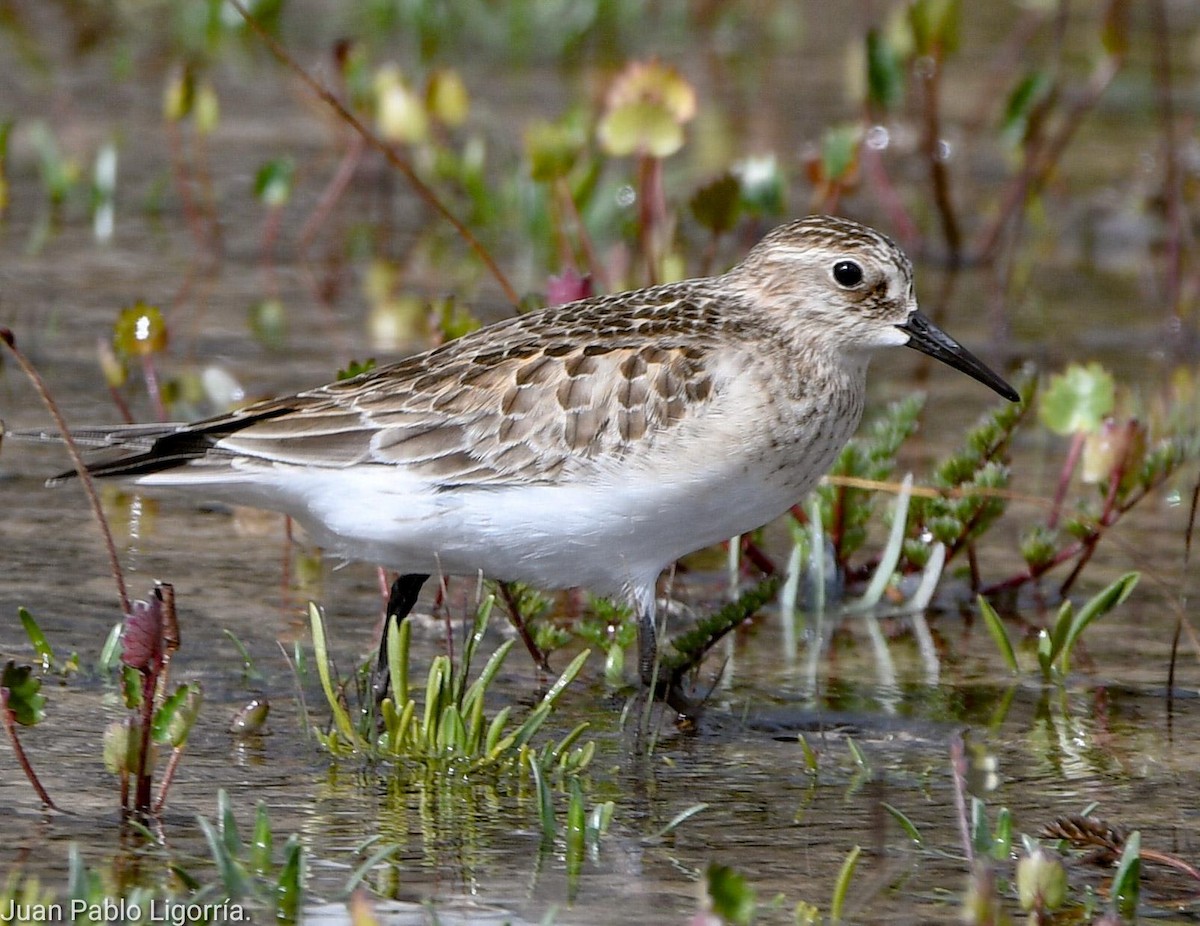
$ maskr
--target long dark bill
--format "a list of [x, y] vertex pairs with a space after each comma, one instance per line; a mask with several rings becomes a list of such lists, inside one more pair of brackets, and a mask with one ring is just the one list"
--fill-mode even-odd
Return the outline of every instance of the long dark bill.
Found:
[[934, 324], [920, 312], [916, 310], [905, 323], [896, 327], [910, 335], [907, 346], [920, 351], [968, 375], [991, 388], [998, 394], [1011, 401], [1019, 401], [1019, 395], [1008, 383], [989, 368], [964, 347]]

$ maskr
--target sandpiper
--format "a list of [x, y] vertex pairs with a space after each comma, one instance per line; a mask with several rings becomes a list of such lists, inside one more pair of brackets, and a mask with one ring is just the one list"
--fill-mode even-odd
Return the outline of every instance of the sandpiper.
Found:
[[296, 519], [329, 554], [399, 569], [390, 611], [405, 615], [430, 574], [485, 576], [547, 588], [579, 586], [628, 599], [637, 611], [641, 679], [648, 684], [654, 669], [656, 582], [677, 557], [764, 525], [800, 500], [826, 471], [860, 422], [868, 361], [876, 348], [907, 345], [963, 371], [1012, 401], [1019, 399], [1013, 388], [918, 311], [910, 262], [888, 237], [845, 218], [811, 216], [775, 228], [726, 274], [587, 299], [515, 317], [363, 375], [188, 424], [88, 429], [83, 436], [126, 452], [90, 467], [94, 476], [124, 478], [137, 485], [284, 512]]

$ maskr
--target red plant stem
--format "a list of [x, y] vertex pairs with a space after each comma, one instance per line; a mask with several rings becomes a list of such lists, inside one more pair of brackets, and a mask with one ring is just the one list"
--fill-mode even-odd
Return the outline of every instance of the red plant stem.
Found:
[[206, 224], [210, 251], [213, 256], [219, 255], [223, 246], [221, 226], [217, 216], [217, 201], [210, 172], [207, 167], [209, 161], [206, 134], [193, 128], [195, 155], [192, 161], [192, 169], [203, 198], [201, 212]]
[[[918, 249], [921, 238], [920, 230], [909, 214], [900, 195], [891, 181], [885, 166], [882, 152], [865, 143], [860, 146], [860, 157], [866, 174], [872, 186], [875, 200], [889, 218], [889, 225], [899, 241], [910, 253]], [[869, 131], [873, 126], [868, 122], [863, 131]]]
[[141, 359], [144, 379], [146, 384], [148, 394], [151, 400], [158, 421], [167, 421], [166, 409], [162, 399], [162, 395], [155, 364], [152, 354], [147, 353], [142, 355]]
[[742, 535], [742, 555], [759, 570], [763, 575], [770, 576], [777, 572], [777, 566], [748, 535]]
[[967, 541], [966, 546], [970, 580], [970, 588], [973, 594], [977, 592], [982, 583], [975, 544], [973, 542]]
[[1056, 528], [1061, 514], [1061, 509], [1086, 442], [1086, 434], [1082, 432], [1076, 432], [1073, 437], [1059, 477], [1050, 512], [1047, 521], [1047, 527], [1051, 529]]
[[927, 161], [938, 215], [949, 254], [949, 264], [952, 269], [958, 267], [961, 261], [961, 235], [949, 188], [949, 177], [945, 158], [941, 156], [940, 97], [940, 81], [942, 70], [942, 54], [940, 50], [928, 57], [929, 66], [917, 71], [923, 90], [923, 126], [922, 149]]
[[127, 404], [117, 388], [110, 385], [108, 388], [112, 399], [124, 423], [129, 424], [134, 424], [134, 419]]
[[951, 740], [950, 747], [951, 768], [956, 812], [965, 856], [969, 864], [974, 862], [974, 849], [970, 834], [970, 826], [967, 812], [965, 786], [967, 763], [964, 744], [960, 734], [954, 734]]
[[141, 740], [138, 759], [137, 780], [135, 799], [135, 809], [139, 812], [150, 812], [152, 805], [151, 799], [152, 785], [152, 763], [150, 753], [151, 744], [150, 739], [154, 707], [154, 698], [156, 687], [156, 673], [145, 670], [142, 674], [142, 700], [138, 734]]
[[1178, 152], [1173, 101], [1170, 44], [1171, 37], [1165, 0], [1153, 0], [1150, 4], [1150, 18], [1154, 34], [1153, 51], [1153, 67], [1163, 139], [1163, 197], [1165, 205], [1167, 230], [1165, 251], [1166, 267], [1166, 303], [1172, 315], [1177, 319], [1181, 319], [1183, 212], [1181, 206], [1181, 190]]
[[646, 264], [646, 285], [653, 285], [659, 282], [661, 257], [660, 241], [661, 229], [666, 216], [666, 193], [662, 184], [662, 158], [651, 155], [640, 155], [637, 159], [637, 245]]
[[559, 192], [557, 184], [552, 189], [552, 194], [548, 202], [548, 209], [550, 213], [555, 245], [558, 252], [558, 265], [563, 268], [574, 268], [576, 264], [576, 258], [568, 237], [565, 225], [565, 211], [564, 198]]
[[[1101, 515], [1098, 520], [1101, 527], [1109, 527], [1114, 520], [1116, 500], [1129, 456], [1128, 445], [1132, 443], [1131, 436], [1127, 441], [1127, 449], [1121, 460], [1110, 473], [1109, 485]], [[1083, 540], [1083, 549], [1074, 567], [1060, 587], [1059, 594], [1065, 598], [1081, 571], [1091, 558], [1102, 535], [1102, 531], [1095, 531]]]
[[1093, 71], [1085, 91], [1067, 113], [1055, 135], [1049, 139], [1036, 151], [1030, 151], [1021, 172], [1009, 186], [992, 222], [983, 230], [973, 251], [977, 260], [986, 262], [991, 259], [1000, 240], [1002, 232], [1016, 210], [1023, 207], [1029, 194], [1037, 192], [1060, 161], [1063, 153], [1087, 114], [1095, 105], [1123, 64], [1124, 55], [1113, 54], [1104, 58]]
[[267, 280], [267, 289], [270, 296], [277, 299], [279, 289], [276, 272], [274, 250], [278, 239], [283, 217], [283, 209], [279, 206], [268, 207], [267, 215], [264, 221], [260, 242], [260, 261], [263, 272]]
[[167, 765], [151, 812], [153, 816], [159, 816], [165, 803], [168, 790], [174, 778], [183, 753], [183, 747], [175, 747], [172, 752]]
[[1200, 870], [1178, 857], [1151, 849], [1142, 848], [1139, 853], [1139, 859], [1160, 864], [1174, 869], [1197, 881], [1200, 881]]
[[249, 12], [241, 0], [228, 0], [279, 61], [295, 73], [319, 98], [333, 109], [341, 119], [351, 126], [373, 147], [380, 151], [392, 166], [399, 171], [422, 200], [451, 225], [487, 268], [513, 306], [518, 306], [521, 300], [491, 255], [472, 233], [416, 174], [413, 166], [395, 150], [367, 128], [337, 97], [308, 74]]
[[193, 199], [187, 161], [184, 154], [179, 123], [168, 118], [167, 129], [172, 173], [186, 222], [198, 247], [205, 252], [211, 251], [212, 243]]
[[599, 258], [592, 240], [575, 201], [565, 177], [558, 177], [555, 182], [563, 205], [571, 217], [581, 246], [588, 263], [589, 270], [604, 292], [610, 291], [610, 285], [605, 267]]
[[535, 663], [541, 671], [551, 672], [546, 656], [537, 645], [527, 627], [521, 614], [519, 606], [510, 584], [506, 582], [499, 582], [498, 585], [510, 620]]
[[29, 379], [54, 421], [63, 439], [74, 468], [82, 483], [91, 508], [103, 537], [123, 614], [130, 614], [131, 608], [126, 587], [115, 544], [93, 480], [62, 414], [44, 382], [32, 364], [16, 346], [14, 336], [8, 328], [0, 327], [0, 338], [8, 347], [18, 364]]
[[8, 706], [9, 698], [9, 689], [0, 686], [0, 714], [11, 742], [14, 754], [27, 778], [42, 802], [49, 808], [57, 811], [59, 809], [50, 797], [37, 776], [19, 740], [13, 715]]
[[327, 221], [329, 215], [344, 194], [361, 161], [365, 146], [363, 138], [357, 134], [351, 134], [345, 151], [332, 178], [321, 194], [313, 210], [302, 226], [298, 239], [298, 252], [303, 257], [320, 227]]

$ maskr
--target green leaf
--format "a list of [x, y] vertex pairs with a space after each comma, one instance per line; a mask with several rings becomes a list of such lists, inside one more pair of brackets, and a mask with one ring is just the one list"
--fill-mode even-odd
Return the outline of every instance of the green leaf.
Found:
[[584, 149], [587, 139], [585, 122], [576, 114], [572, 114], [556, 122], [535, 122], [526, 129], [524, 135], [524, 144], [532, 178], [539, 182], [550, 182], [569, 173]]
[[295, 166], [293, 161], [289, 156], [270, 160], [261, 166], [255, 176], [254, 189], [255, 195], [269, 208], [279, 208], [286, 205], [291, 196]]
[[552, 844], [557, 831], [557, 827], [554, 815], [552, 795], [538, 762], [534, 761], [530, 763], [530, 770], [533, 777], [537, 796], [539, 815], [542, 828], [542, 841], [544, 845]]
[[53, 650], [36, 620], [26, 608], [18, 606], [18, 615], [25, 632], [41, 662], [43, 671], [47, 671], [53, 664], [54, 660]]
[[597, 126], [597, 137], [605, 152], [616, 157], [637, 153], [664, 159], [683, 147], [684, 137], [683, 127], [667, 109], [653, 102], [638, 100], [624, 104], [605, 115]]
[[217, 831], [205, 817], [198, 815], [197, 819], [209, 848], [211, 857], [220, 875], [222, 884], [228, 897], [233, 900], [243, 897], [248, 893], [252, 885], [252, 881], [226, 845]]
[[738, 220], [741, 210], [741, 185], [733, 173], [726, 171], [715, 179], [697, 189], [689, 200], [689, 207], [698, 222], [715, 235], [722, 234], [732, 229]]
[[848, 124], [841, 126], [834, 126], [825, 131], [821, 140], [821, 156], [822, 174], [825, 179], [831, 181], [842, 181], [847, 179], [857, 167], [859, 144], [862, 133], [861, 126], [857, 124]]
[[916, 846], [923, 846], [923, 839], [917, 827], [910, 818], [897, 808], [883, 801], [882, 806], [887, 811]]
[[1045, 99], [1053, 84], [1051, 76], [1045, 71], [1037, 70], [1025, 75], [1014, 88], [1007, 102], [1001, 125], [1001, 132], [1010, 144], [1016, 144], [1024, 140], [1028, 129], [1030, 115]]
[[868, 100], [888, 112], [902, 101], [904, 85], [904, 71], [900, 57], [891, 41], [876, 28], [870, 28], [866, 36]]
[[219, 831], [223, 844], [231, 854], [236, 855], [242, 851], [242, 843], [235, 816], [232, 809], [232, 802], [226, 789], [220, 788], [217, 795]]
[[273, 834], [265, 802], [261, 801], [257, 804], [255, 825], [253, 833], [250, 855], [250, 860], [254, 869], [258, 874], [263, 875], [270, 869], [272, 861]]
[[577, 885], [585, 854], [587, 839], [587, 823], [583, 792], [578, 777], [573, 777], [570, 782], [570, 794], [568, 806], [566, 840], [566, 866], [569, 885]]
[[351, 359], [345, 368], [338, 370], [336, 377], [336, 381], [341, 381], [354, 378], [375, 369], [377, 365], [375, 358], [369, 358], [364, 361], [359, 361], [355, 359]]
[[39, 693], [42, 681], [33, 671], [32, 666], [26, 665], [17, 666], [13, 660], [8, 660], [0, 674], [0, 687], [6, 691], [5, 707], [15, 721], [23, 726], [32, 726], [44, 719], [45, 697]]
[[712, 906], [713, 913], [724, 921], [736, 924], [749, 924], [753, 919], [757, 906], [756, 893], [741, 874], [726, 865], [710, 864], [705, 873], [706, 891]]
[[1095, 620], [1118, 606], [1126, 600], [1138, 583], [1140, 576], [1138, 572], [1129, 572], [1117, 579], [1087, 602], [1079, 611], [1071, 621], [1061, 648], [1061, 657], [1060, 668], [1064, 676], [1069, 670], [1069, 657], [1074, 644], [1086, 628]]
[[203, 699], [202, 691], [199, 684], [181, 684], [172, 695], [167, 698], [155, 713], [150, 733], [157, 743], [167, 743], [175, 749], [184, 745], [195, 722]]
[[284, 850], [284, 860], [276, 887], [275, 902], [276, 922], [296, 922], [303, 896], [304, 853], [299, 836], [294, 833], [289, 837]]
[[126, 357], [146, 357], [165, 350], [168, 340], [168, 333], [165, 321], [160, 310], [156, 307], [140, 301], [121, 310], [114, 325], [113, 334], [113, 346], [118, 355]]
[[98, 663], [98, 671], [103, 674], [111, 672], [114, 667], [120, 664], [121, 650], [121, 636], [123, 628], [122, 622], [117, 622], [110, 630], [102, 647]]
[[786, 210], [787, 181], [774, 154], [757, 157], [749, 157], [734, 164], [732, 169], [740, 183], [742, 204], [747, 211], [759, 216], [779, 216]]
[[280, 350], [286, 345], [287, 323], [287, 313], [283, 302], [276, 298], [268, 298], [257, 301], [250, 307], [248, 320], [251, 332], [259, 343], [271, 350]]
[[323, 691], [337, 729], [348, 743], [357, 747], [361, 742], [348, 715], [335, 691], [322, 614], [316, 604], [309, 602], [310, 627], [314, 650], [314, 659]]
[[1019, 674], [1019, 664], [1010, 639], [1000, 617], [991, 605], [983, 596], [979, 594], [977, 601], [986, 626], [1009, 670], [1014, 674]]
[[1111, 893], [1114, 906], [1119, 915], [1128, 920], [1133, 918], [1136, 913], [1139, 900], [1140, 886], [1140, 832], [1134, 831], [1126, 839], [1117, 871], [1113, 878]]
[[860, 846], [855, 846], [849, 852], [843, 862], [836, 879], [830, 907], [830, 918], [832, 922], [840, 922], [845, 902], [861, 852]]
[[710, 806], [706, 803], [697, 803], [678, 813], [665, 825], [653, 834], [643, 839], [644, 844], [655, 843], [693, 816], [705, 810]]
[[1066, 436], [1081, 432], [1091, 432], [1099, 428], [1104, 419], [1112, 413], [1115, 403], [1115, 386], [1113, 378], [1099, 363], [1093, 362], [1085, 366], [1073, 364], [1064, 372], [1053, 377], [1042, 396], [1039, 408], [1039, 418], [1045, 426], [1055, 433]]
[[113, 721], [106, 728], [103, 735], [102, 754], [105, 767], [111, 774], [119, 774], [130, 771], [131, 767], [129, 762], [130, 740], [130, 731], [128, 725], [122, 721]]
[[961, 0], [917, 0], [909, 6], [909, 19], [915, 46], [919, 54], [940, 57], [953, 53], [959, 44]]

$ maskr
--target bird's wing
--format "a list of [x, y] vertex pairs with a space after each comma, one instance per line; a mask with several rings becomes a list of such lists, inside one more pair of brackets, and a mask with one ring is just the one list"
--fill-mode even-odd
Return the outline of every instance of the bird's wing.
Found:
[[719, 384], [707, 359], [712, 337], [699, 322], [683, 335], [665, 319], [666, 309], [700, 312], [704, 307], [671, 304], [672, 287], [658, 287], [639, 314], [600, 313], [611, 330], [595, 331], [594, 314], [602, 298], [519, 318], [355, 378], [246, 407], [234, 413], [173, 430], [127, 458], [98, 464], [95, 475], [139, 475], [187, 464], [218, 466], [276, 463], [335, 468], [364, 464], [394, 465], [441, 487], [539, 482], [557, 477], [562, 471], [620, 460], [633, 446], [651, 443], [709, 402]]

